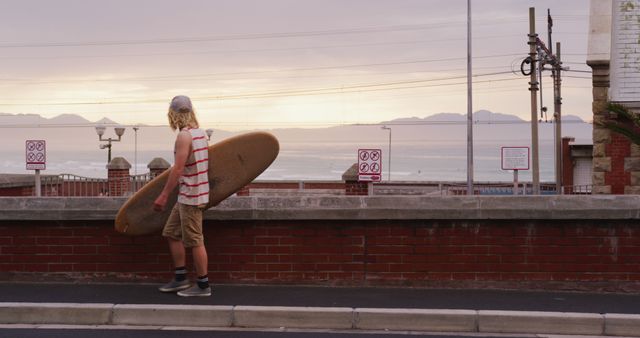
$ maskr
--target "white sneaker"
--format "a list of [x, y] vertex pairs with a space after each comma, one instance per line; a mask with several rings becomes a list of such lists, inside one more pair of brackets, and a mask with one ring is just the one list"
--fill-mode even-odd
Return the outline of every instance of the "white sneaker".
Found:
[[178, 295], [183, 297], [202, 296], [210, 296], [211, 294], [211, 287], [208, 287], [204, 289], [200, 288], [197, 284], [185, 290], [177, 292]]
[[176, 281], [175, 279], [157, 289], [162, 292], [174, 292], [187, 289], [192, 285], [189, 281], [190, 280]]

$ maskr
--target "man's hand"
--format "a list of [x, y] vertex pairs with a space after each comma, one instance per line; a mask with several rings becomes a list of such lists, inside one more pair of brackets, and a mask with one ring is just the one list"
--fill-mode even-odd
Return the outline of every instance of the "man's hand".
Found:
[[160, 212], [164, 210], [167, 203], [168, 196], [166, 194], [162, 193], [161, 193], [154, 202], [154, 203], [153, 207], [154, 211]]

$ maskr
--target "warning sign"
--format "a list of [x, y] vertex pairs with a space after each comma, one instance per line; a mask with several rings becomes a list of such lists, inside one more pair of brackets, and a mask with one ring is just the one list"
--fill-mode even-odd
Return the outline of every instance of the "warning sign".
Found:
[[501, 147], [501, 156], [502, 170], [529, 170], [529, 147]]
[[358, 169], [359, 167], [358, 180], [361, 181], [370, 181], [377, 182], [381, 181], [382, 169], [382, 158], [381, 160], [382, 154], [381, 149], [358, 149]]
[[46, 142], [43, 140], [26, 140], [26, 170], [46, 170]]

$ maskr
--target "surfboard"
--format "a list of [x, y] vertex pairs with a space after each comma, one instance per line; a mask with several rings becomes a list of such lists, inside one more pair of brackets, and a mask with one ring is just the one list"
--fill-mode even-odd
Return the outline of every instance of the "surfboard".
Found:
[[[265, 132], [252, 132], [229, 138], [208, 147], [209, 168], [208, 175], [210, 188], [209, 201], [205, 208], [212, 208], [251, 182], [272, 164], [279, 152], [279, 143], [273, 135]], [[129, 235], [142, 235], [160, 232], [164, 226], [174, 205], [177, 201], [178, 187], [171, 193], [164, 211], [158, 212], [153, 210], [153, 203], [164, 187], [171, 170], [167, 170], [145, 185], [127, 200], [118, 211], [115, 221], [115, 228], [118, 232]]]

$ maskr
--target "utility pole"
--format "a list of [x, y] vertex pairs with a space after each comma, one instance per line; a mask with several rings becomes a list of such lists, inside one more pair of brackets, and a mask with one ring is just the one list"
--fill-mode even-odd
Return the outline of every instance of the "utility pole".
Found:
[[473, 162], [473, 130], [472, 117], [473, 111], [472, 88], [472, 39], [471, 32], [472, 34], [471, 25], [471, 0], [467, 0], [467, 56], [467, 196], [472, 196], [474, 191], [473, 186], [473, 173], [474, 169]]
[[392, 129], [391, 127], [383, 126], [381, 129], [390, 131], [389, 132], [388, 155], [388, 174], [387, 181], [390, 182], [391, 176], [391, 147], [392, 133]]
[[556, 169], [556, 190], [558, 194], [563, 194], [562, 187], [563, 184], [562, 179], [562, 143], [561, 120], [561, 107], [562, 103], [561, 90], [561, 72], [562, 68], [561, 55], [561, 46], [560, 42], [556, 42], [556, 55], [555, 62], [552, 69], [552, 73], [554, 82], [554, 107], [555, 129]]
[[139, 127], [137, 125], [133, 127], [133, 128], [135, 136], [134, 147], [134, 177], [135, 175], [137, 180], [137, 132], [139, 129]]
[[531, 117], [532, 165], [532, 173], [533, 195], [540, 195], [539, 163], [538, 137], [537, 100], [538, 86], [537, 73], [536, 69], [538, 60], [537, 55], [537, 34], [535, 28], [535, 8], [531, 7], [529, 9], [529, 27], [530, 25], [529, 40], [530, 51], [529, 55], [531, 62], [530, 86], [529, 89], [531, 93]]

